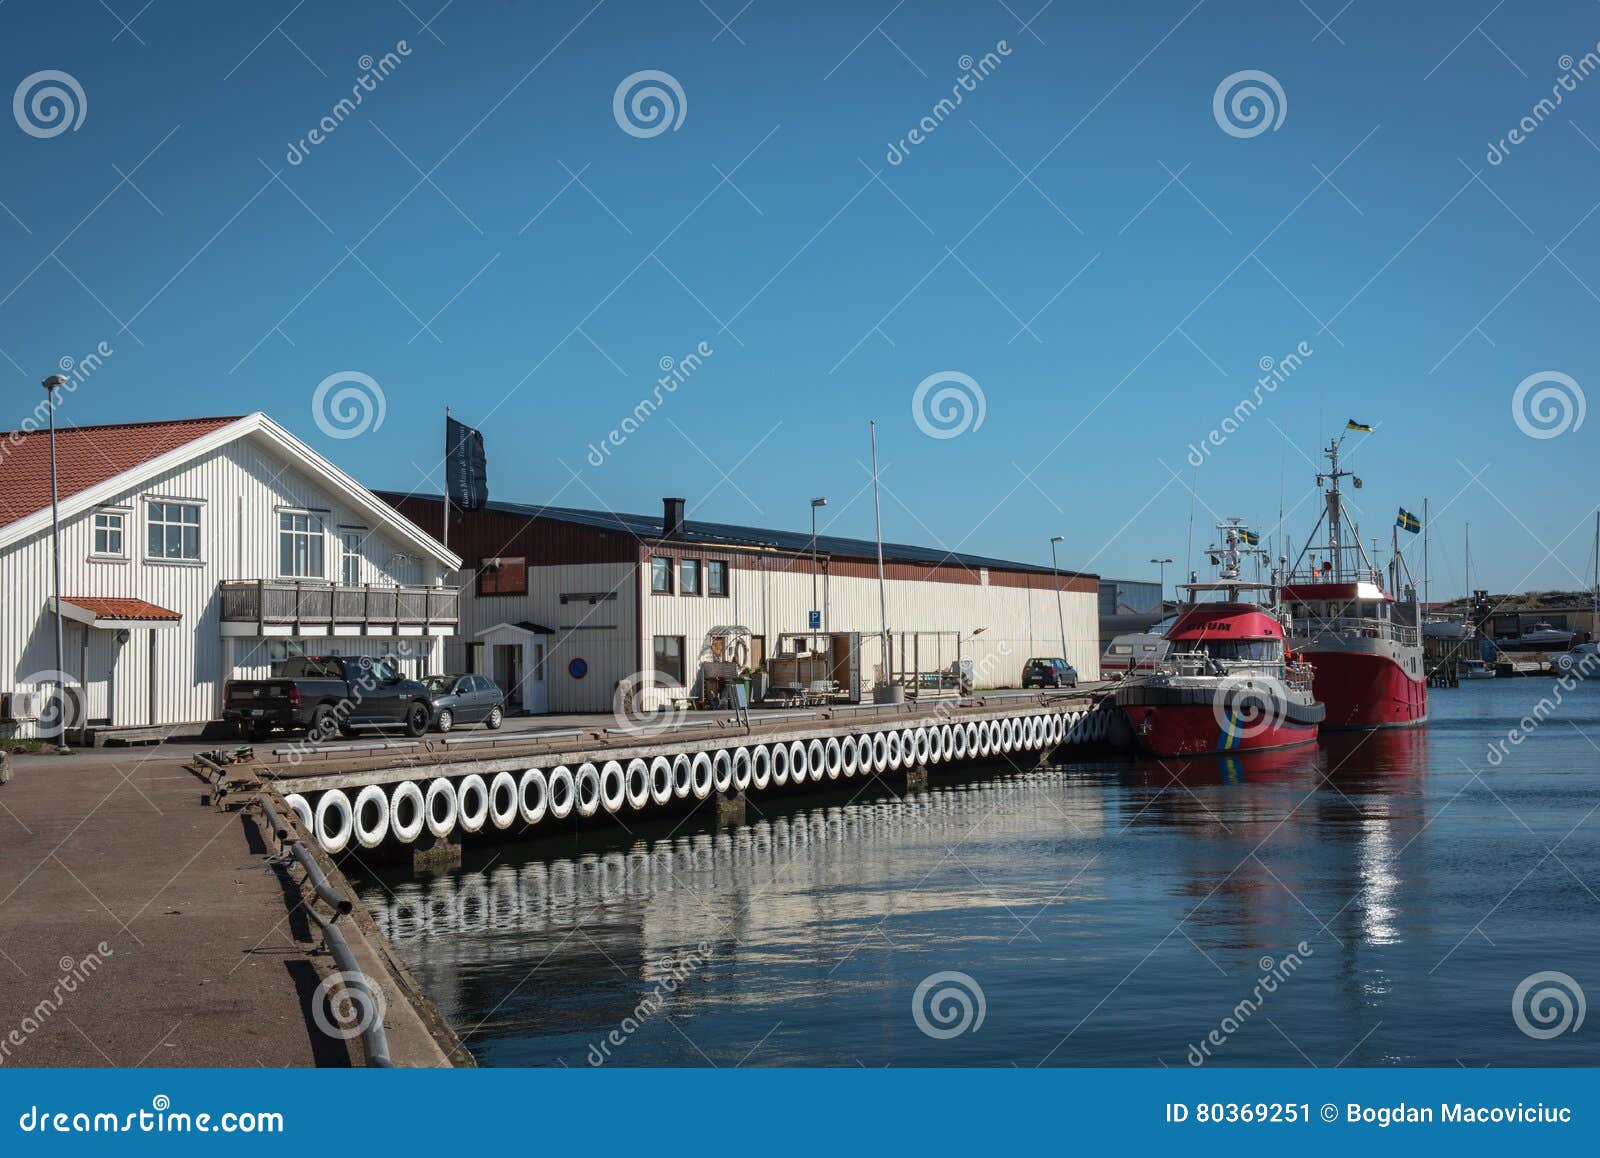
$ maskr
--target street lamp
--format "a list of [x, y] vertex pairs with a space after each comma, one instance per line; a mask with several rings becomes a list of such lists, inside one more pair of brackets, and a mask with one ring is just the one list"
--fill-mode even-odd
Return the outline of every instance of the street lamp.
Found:
[[[811, 550], [813, 565], [813, 589], [812, 610], [820, 615], [818, 599], [818, 563], [817, 540], [817, 509], [827, 506], [827, 499], [823, 497], [817, 497], [810, 500], [812, 525], [811, 540]], [[808, 631], [812, 627], [808, 622]]]
[[1164, 569], [1165, 565], [1173, 562], [1173, 558], [1153, 558], [1149, 561], [1159, 565], [1159, 579], [1160, 593], [1159, 595], [1160, 609], [1164, 616], [1165, 610], [1164, 585]]
[[1062, 607], [1056, 544], [1065, 540], [1063, 536], [1057, 535], [1050, 539], [1052, 559], [1052, 570], [1058, 614], [1058, 625], [1060, 630], [1061, 652], [1061, 658], [1066, 659], [1066, 643], [1063, 612]]
[[56, 693], [58, 702], [57, 749], [62, 752], [67, 752], [66, 727], [68, 708], [65, 681], [61, 597], [61, 565], [55, 413], [57, 402], [55, 390], [68, 385], [68, 378], [57, 373], [45, 379], [41, 385], [48, 395], [52, 506], [52, 542], [55, 615]]

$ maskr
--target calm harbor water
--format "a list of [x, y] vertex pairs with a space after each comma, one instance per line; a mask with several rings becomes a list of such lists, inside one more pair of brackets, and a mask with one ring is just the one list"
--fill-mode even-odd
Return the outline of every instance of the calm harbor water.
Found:
[[1326, 736], [1319, 746], [1235, 762], [1169, 763], [1129, 759], [935, 779], [932, 790], [903, 799], [875, 792], [761, 802], [766, 816], [734, 831], [668, 824], [607, 839], [529, 841], [475, 852], [461, 870], [436, 877], [394, 874], [362, 882], [363, 897], [423, 986], [484, 1065], [1164, 1065], [1591, 1065], [1600, 1063], [1600, 1017], [1549, 1040], [1519, 1030], [1512, 995], [1529, 975], [1559, 970], [1600, 998], [1600, 682], [1580, 686], [1496, 766], [1487, 753], [1553, 686], [1548, 678], [1476, 682], [1431, 694], [1432, 724], [1417, 731]]

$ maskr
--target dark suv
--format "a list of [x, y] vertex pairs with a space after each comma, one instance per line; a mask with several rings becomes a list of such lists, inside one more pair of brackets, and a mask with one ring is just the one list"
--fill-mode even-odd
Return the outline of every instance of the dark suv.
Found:
[[1022, 685], [1024, 689], [1036, 687], [1076, 688], [1078, 679], [1078, 675], [1074, 667], [1064, 659], [1058, 657], [1030, 658], [1023, 668]]

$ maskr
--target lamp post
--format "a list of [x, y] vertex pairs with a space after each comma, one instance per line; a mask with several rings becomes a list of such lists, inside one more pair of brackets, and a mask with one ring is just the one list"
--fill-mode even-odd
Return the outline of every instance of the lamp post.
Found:
[[64, 375], [56, 374], [45, 379], [42, 384], [48, 398], [51, 475], [52, 537], [55, 642], [56, 662], [55, 679], [59, 713], [56, 738], [58, 751], [68, 752], [66, 736], [68, 706], [65, 683], [63, 634], [61, 600], [61, 563], [55, 413], [57, 401], [55, 391], [69, 383]]
[[1057, 535], [1050, 539], [1052, 559], [1052, 570], [1058, 614], [1058, 625], [1060, 630], [1061, 652], [1061, 658], [1066, 659], [1066, 642], [1062, 607], [1056, 544], [1064, 540], [1063, 536]]
[[[827, 505], [827, 499], [823, 497], [817, 497], [810, 500], [812, 526], [811, 535], [811, 550], [813, 566], [813, 588], [812, 611], [820, 613], [818, 598], [818, 574], [817, 527], [816, 522], [818, 509]], [[808, 622], [808, 631], [810, 626]]]
[[1160, 589], [1158, 602], [1160, 603], [1160, 611], [1164, 617], [1165, 612], [1164, 581], [1164, 569], [1165, 565], [1173, 562], [1173, 558], [1153, 558], [1149, 561], [1159, 565], [1159, 585]]

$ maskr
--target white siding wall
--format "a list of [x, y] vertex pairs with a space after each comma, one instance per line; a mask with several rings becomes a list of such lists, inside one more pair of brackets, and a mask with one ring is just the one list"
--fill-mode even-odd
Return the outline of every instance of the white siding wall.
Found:
[[[339, 525], [372, 526], [339, 503], [313, 479], [252, 438], [242, 438], [106, 503], [126, 509], [125, 562], [92, 559], [92, 511], [62, 525], [63, 596], [136, 597], [182, 614], [180, 628], [156, 632], [158, 679], [155, 698], [156, 723], [164, 724], [215, 719], [224, 672], [220, 625], [219, 584], [224, 580], [274, 578], [278, 575], [278, 508], [295, 507], [325, 511], [324, 577], [337, 581], [340, 571]], [[49, 530], [0, 551], [0, 690], [42, 691], [46, 682], [27, 678], [56, 669], [51, 594], [51, 538]], [[90, 629], [89, 671], [80, 671], [82, 625], [65, 622], [65, 671], [86, 686], [88, 716], [121, 726], [150, 724], [149, 631], [137, 629], [120, 645], [109, 630]], [[202, 503], [200, 564], [152, 561], [145, 558], [147, 498], [180, 499]], [[433, 583], [438, 566], [388, 534], [374, 533], [364, 543], [361, 579], [368, 583]], [[341, 649], [354, 654], [358, 640], [339, 640]], [[236, 650], [242, 658], [252, 645], [238, 639]]]

